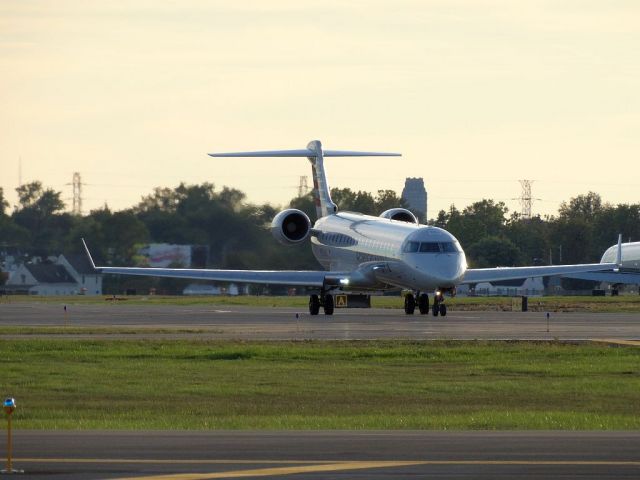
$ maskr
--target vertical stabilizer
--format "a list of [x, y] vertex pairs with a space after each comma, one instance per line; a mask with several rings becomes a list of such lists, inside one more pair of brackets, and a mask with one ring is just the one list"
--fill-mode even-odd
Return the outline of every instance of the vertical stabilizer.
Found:
[[337, 212], [337, 207], [331, 200], [329, 187], [327, 181], [323, 161], [322, 143], [318, 140], [313, 140], [307, 145], [307, 149], [315, 153], [315, 155], [307, 157], [312, 166], [313, 185], [314, 185], [313, 193], [316, 208], [317, 218], [321, 218], [333, 214]]

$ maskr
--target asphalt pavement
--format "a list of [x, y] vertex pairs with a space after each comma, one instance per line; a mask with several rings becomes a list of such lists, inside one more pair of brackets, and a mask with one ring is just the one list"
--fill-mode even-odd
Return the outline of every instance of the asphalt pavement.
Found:
[[25, 469], [25, 477], [37, 479], [112, 479], [135, 478], [184, 480], [230, 478], [348, 479], [353, 478], [386, 480], [402, 478], [475, 479], [514, 478], [541, 479], [555, 478], [576, 479], [640, 478], [640, 432], [446, 432], [400, 431], [251, 432], [56, 432], [16, 431], [14, 440], [15, 468]]
[[[113, 336], [120, 329], [128, 328], [146, 330], [146, 337], [264, 340], [313, 339], [342, 340], [371, 339], [402, 339], [421, 340], [444, 339], [567, 340], [586, 341], [596, 339], [640, 340], [640, 313], [626, 313], [551, 312], [548, 323], [545, 312], [457, 311], [451, 309], [446, 317], [434, 317], [430, 315], [405, 315], [401, 309], [359, 309], [339, 310], [332, 316], [322, 315], [310, 316], [306, 309], [203, 305], [184, 306], [166, 305], [128, 305], [124, 302], [116, 304], [69, 304], [65, 313], [63, 305], [34, 302], [0, 302], [0, 326], [67, 326], [112, 329], [106, 334]], [[106, 331], [80, 334], [76, 337], [104, 336]]]

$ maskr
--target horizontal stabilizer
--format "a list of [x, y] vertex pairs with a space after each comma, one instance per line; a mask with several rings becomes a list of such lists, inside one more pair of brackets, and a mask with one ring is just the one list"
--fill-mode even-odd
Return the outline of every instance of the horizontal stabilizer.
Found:
[[[264, 151], [242, 152], [218, 153], [209, 153], [208, 155], [215, 157], [315, 157], [318, 155], [315, 151], [307, 149], [297, 149], [293, 150], [284, 150]], [[324, 150], [321, 154], [325, 157], [349, 157], [372, 156], [401, 156], [401, 153], [377, 152], [343, 151], [333, 150]]]

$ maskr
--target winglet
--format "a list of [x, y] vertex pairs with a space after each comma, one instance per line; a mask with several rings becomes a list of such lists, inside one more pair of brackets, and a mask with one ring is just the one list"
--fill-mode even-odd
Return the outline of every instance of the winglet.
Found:
[[95, 270], [99, 270], [96, 267], [88, 248], [84, 238], [81, 238], [85, 251], [93, 269]]
[[618, 239], [617, 249], [616, 262], [618, 269], [622, 266], [622, 235], [620, 232]]

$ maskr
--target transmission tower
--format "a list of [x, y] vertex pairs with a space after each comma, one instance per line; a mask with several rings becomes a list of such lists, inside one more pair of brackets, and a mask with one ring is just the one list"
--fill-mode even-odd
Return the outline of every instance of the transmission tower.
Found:
[[533, 200], [531, 192], [531, 186], [534, 182], [531, 180], [519, 180], [522, 188], [522, 193], [520, 199], [522, 209], [521, 214], [523, 219], [530, 219], [532, 215], [532, 206]]
[[73, 177], [73, 184], [72, 182], [73, 189], [73, 215], [82, 215], [82, 186], [81, 177], [79, 172], [74, 172]]
[[309, 190], [308, 181], [308, 177], [306, 176], [300, 176], [299, 179], [298, 193], [298, 197], [302, 197], [307, 194]]

